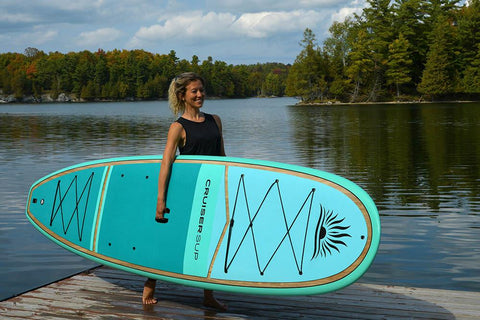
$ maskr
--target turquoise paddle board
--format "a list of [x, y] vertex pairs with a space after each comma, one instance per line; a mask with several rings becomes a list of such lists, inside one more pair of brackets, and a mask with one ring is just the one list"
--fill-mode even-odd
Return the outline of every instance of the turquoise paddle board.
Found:
[[52, 173], [33, 184], [29, 193], [26, 214], [31, 223], [48, 238], [68, 250], [99, 263], [148, 277], [207, 289], [256, 294], [291, 295], [321, 294], [342, 288], [355, 282], [368, 269], [376, 254], [380, 237], [380, 223], [378, 213], [374, 203], [365, 191], [350, 181], [336, 175], [308, 168], [272, 162], [226, 157], [178, 156], [173, 164], [167, 195], [167, 206], [170, 210], [167, 223], [158, 223], [155, 219], [158, 177], [162, 156], [143, 156], [101, 160], [77, 165]]

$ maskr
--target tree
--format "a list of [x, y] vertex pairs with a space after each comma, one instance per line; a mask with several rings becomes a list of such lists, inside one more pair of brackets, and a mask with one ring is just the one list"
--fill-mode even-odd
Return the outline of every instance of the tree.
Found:
[[400, 97], [400, 86], [407, 83], [411, 81], [410, 72], [410, 68], [412, 64], [412, 59], [409, 58], [409, 44], [408, 40], [404, 38], [403, 34], [400, 33], [399, 37], [392, 42], [389, 46], [389, 54], [387, 64], [387, 69], [386, 73], [387, 79], [387, 84], [394, 84], [396, 88], [396, 92], [397, 98]]
[[109, 98], [105, 90], [103, 90], [104, 85], [108, 82], [108, 72], [106, 56], [104, 50], [99, 50], [96, 55], [97, 59], [95, 66], [95, 74], [93, 84], [94, 84], [95, 92], [96, 97]]
[[329, 76], [332, 80], [329, 85], [329, 93], [335, 98], [343, 98], [348, 90], [348, 80], [346, 76], [345, 69], [347, 66], [347, 60], [351, 48], [349, 40], [351, 32], [353, 28], [353, 21], [348, 16], [343, 23], [338, 22], [334, 22], [329, 29], [331, 36], [324, 41], [323, 51], [327, 55], [329, 63]]
[[331, 58], [331, 62], [335, 71], [338, 72], [343, 70], [347, 63], [347, 57], [350, 50], [350, 46], [348, 40], [350, 31], [353, 26], [352, 20], [348, 16], [342, 23], [335, 21], [329, 29], [331, 36], [324, 41], [323, 49]]
[[456, 20], [458, 27], [458, 45], [459, 49], [458, 60], [458, 68], [462, 73], [462, 78], [460, 92], [464, 91], [468, 93], [479, 93], [478, 88], [480, 85], [480, 81], [478, 78], [478, 74], [480, 74], [480, 61], [479, 63], [480, 56], [479, 52], [480, 38], [480, 0], [470, 0], [468, 6], [464, 6], [458, 13]]
[[440, 16], [433, 33], [433, 41], [427, 56], [427, 60], [420, 84], [418, 86], [418, 91], [434, 98], [440, 96], [444, 96], [453, 92], [453, 85], [452, 81], [453, 77], [452, 62], [450, 58], [451, 50], [449, 35], [448, 30], [452, 27], [445, 16]]
[[249, 81], [249, 77], [251, 68], [245, 65], [241, 65], [237, 66], [233, 66], [231, 71], [234, 83], [235, 90], [234, 97], [248, 97], [257, 95], [257, 91], [255, 89], [255, 84]]
[[280, 75], [280, 74], [274, 72], [270, 72], [266, 77], [264, 84], [264, 89], [263, 91], [265, 96], [282, 96], [284, 91], [284, 87], [282, 79]]
[[394, 16], [393, 23], [393, 27], [396, 33], [396, 38], [398, 38], [401, 33], [408, 42], [409, 46], [408, 50], [410, 59], [412, 60], [412, 66], [417, 66], [417, 67], [411, 69], [410, 74], [413, 82], [410, 87], [415, 88], [414, 84], [418, 83], [420, 81], [423, 69], [418, 66], [424, 66], [426, 59], [426, 55], [428, 51], [429, 45], [427, 37], [425, 36], [430, 27], [425, 22], [426, 14], [424, 8], [429, 5], [426, 0], [395, 0], [392, 7]]
[[31, 47], [27, 47], [24, 52], [24, 54], [27, 58], [31, 59], [35, 59], [36, 58], [40, 55], [44, 55], [44, 53], [36, 48]]
[[462, 81], [462, 87], [465, 93], [480, 94], [480, 42], [477, 46], [476, 55], [473, 60], [471, 65], [468, 66], [464, 72], [464, 75]]
[[192, 71], [198, 74], [199, 72], [200, 74], [200, 65], [199, 67], [200, 60], [198, 56], [197, 55], [193, 55], [191, 61]]
[[365, 83], [368, 74], [372, 74], [375, 62], [372, 59], [367, 32], [361, 28], [357, 34], [357, 41], [352, 44], [352, 48], [348, 56], [348, 64], [345, 70], [345, 73], [351, 83], [353, 83], [353, 90], [350, 101], [352, 102], [356, 101], [360, 93], [361, 85]]
[[91, 80], [89, 80], [86, 85], [82, 87], [80, 95], [80, 98], [87, 101], [94, 100], [96, 96], [96, 92], [94, 82]]
[[373, 63], [373, 67], [371, 76], [370, 89], [368, 100], [376, 101], [380, 91], [384, 83], [386, 64], [388, 53], [388, 45], [394, 40], [393, 19], [392, 8], [390, 4], [390, 0], [366, 0], [371, 5], [364, 9], [362, 14], [364, 21], [363, 26], [368, 35], [369, 41], [370, 53]]
[[26, 68], [27, 62], [25, 56], [20, 54], [16, 54], [12, 56], [6, 68], [7, 73], [8, 85], [8, 93], [13, 93], [16, 99], [20, 99], [26, 94], [30, 94], [29, 89], [26, 85], [27, 81], [26, 76]]
[[431, 31], [433, 32], [436, 22], [440, 19], [445, 19], [449, 20], [453, 18], [458, 8], [458, 4], [461, 0], [429, 0], [422, 9], [425, 10], [425, 22], [431, 26]]
[[315, 35], [311, 29], [307, 28], [304, 32], [304, 38], [300, 43], [303, 49], [297, 57], [289, 73], [287, 80], [286, 91], [287, 95], [294, 96], [298, 96], [305, 101], [312, 101], [318, 99], [322, 100], [327, 89], [327, 83], [325, 79], [327, 75], [327, 71], [324, 63], [322, 53], [317, 44]]
[[87, 86], [88, 82], [94, 79], [95, 73], [95, 59], [94, 55], [90, 52], [85, 50], [85, 51], [78, 53], [78, 61], [73, 75], [74, 83], [74, 92], [81, 97], [83, 88]]
[[230, 68], [225, 62], [221, 61], [216, 61], [213, 65], [211, 76], [212, 95], [218, 97], [234, 97], [234, 83], [230, 72]]

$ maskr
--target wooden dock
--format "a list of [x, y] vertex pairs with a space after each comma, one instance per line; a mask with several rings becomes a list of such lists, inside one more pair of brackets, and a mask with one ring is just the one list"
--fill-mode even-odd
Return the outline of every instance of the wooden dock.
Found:
[[157, 283], [157, 296], [160, 300], [158, 304], [144, 308], [141, 303], [141, 295], [145, 278], [106, 267], [100, 267], [88, 271], [0, 302], [0, 319], [7, 319], [298, 319], [480, 319], [480, 292], [453, 291], [364, 284], [357, 283], [339, 291], [324, 295], [287, 297], [279, 296], [256, 296], [217, 292], [216, 297], [227, 304], [230, 309], [226, 312], [217, 312], [202, 306], [203, 293], [201, 289], [193, 288], [162, 282]]

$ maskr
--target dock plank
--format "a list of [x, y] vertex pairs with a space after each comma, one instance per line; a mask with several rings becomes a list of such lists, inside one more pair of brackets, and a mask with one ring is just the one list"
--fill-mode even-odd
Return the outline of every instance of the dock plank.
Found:
[[323, 295], [307, 296], [266, 296], [244, 295], [216, 291], [216, 297], [229, 305], [228, 312], [218, 312], [202, 306], [203, 293], [201, 289], [183, 286], [159, 281], [157, 287], [158, 304], [151, 306], [142, 306], [141, 300], [144, 278], [133, 274], [106, 267], [100, 267], [91, 270], [0, 302], [0, 319], [191, 319], [290, 319], [294, 318], [315, 319], [480, 319], [480, 293], [459, 291], [391, 286], [357, 283], [338, 291]]

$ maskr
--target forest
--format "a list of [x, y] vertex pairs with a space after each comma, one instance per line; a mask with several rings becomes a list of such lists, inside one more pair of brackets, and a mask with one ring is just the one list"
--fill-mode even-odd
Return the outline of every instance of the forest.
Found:
[[471, 0], [460, 6], [458, 0], [367, 0], [368, 5], [360, 15], [354, 15], [341, 22], [334, 22], [329, 29], [330, 35], [320, 47], [313, 32], [306, 28], [301, 44], [302, 50], [289, 72], [286, 85], [286, 95], [301, 96], [303, 101], [343, 101], [347, 102], [439, 100], [476, 99], [480, 98], [480, 0]]
[[181, 72], [192, 71], [199, 73], [206, 79], [207, 93], [211, 97], [238, 98], [258, 96], [297, 96], [304, 102], [363, 102], [476, 99], [480, 98], [480, 0], [470, 0], [462, 4], [457, 0], [367, 0], [367, 5], [361, 14], [355, 14], [340, 22], [334, 22], [329, 29], [329, 35], [320, 45], [312, 30], [307, 27], [299, 44], [301, 49], [293, 64], [271, 63], [261, 63], [250, 65], [232, 65], [222, 61], [215, 61], [210, 57], [202, 61], [194, 54], [190, 61], [178, 58], [174, 49], [167, 54], [152, 53], [141, 50], [86, 51], [65, 53], [55, 52], [48, 53], [29, 47], [22, 53], [0, 53], [0, 95], [13, 97], [12, 101], [21, 101], [27, 96], [33, 97], [33, 101], [41, 101], [43, 96], [47, 94], [54, 100], [61, 94], [70, 95], [81, 101], [144, 100], [165, 98], [170, 80]]
[[228, 65], [222, 61], [215, 61], [210, 57], [201, 63], [195, 54], [190, 61], [178, 58], [173, 50], [168, 54], [155, 54], [141, 50], [115, 50], [106, 52], [101, 49], [93, 53], [89, 51], [64, 53], [54, 52], [47, 54], [35, 48], [27, 48], [23, 54], [15, 53], [0, 54], [0, 85], [4, 95], [10, 95], [19, 100], [26, 96], [32, 96], [40, 101], [42, 94], [48, 94], [54, 101], [61, 93], [71, 95], [80, 101], [140, 100], [149, 100], [166, 98], [170, 81], [181, 72], [192, 71], [199, 73], [206, 79], [206, 91], [209, 96], [229, 98], [249, 97], [263, 95], [282, 95], [284, 91], [283, 83], [285, 83], [288, 72], [286, 65], [273, 63], [250, 65]]

